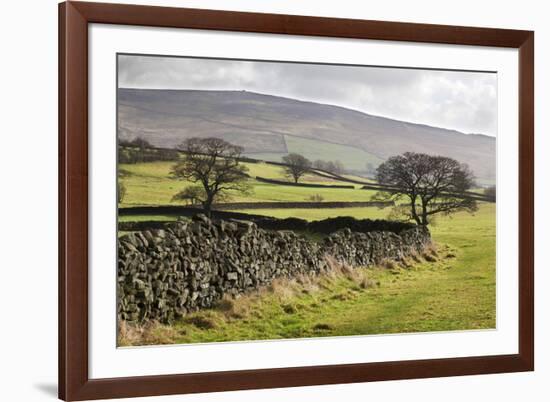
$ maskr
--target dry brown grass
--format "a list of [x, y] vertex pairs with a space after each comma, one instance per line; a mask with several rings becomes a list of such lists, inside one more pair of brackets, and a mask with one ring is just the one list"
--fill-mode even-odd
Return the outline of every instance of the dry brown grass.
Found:
[[360, 282], [359, 284], [360, 288], [365, 289], [376, 286], [380, 284], [375, 281], [371, 279], [369, 279], [366, 275]]
[[215, 322], [212, 318], [202, 315], [193, 315], [188, 317], [184, 319], [184, 321], [191, 324], [200, 329], [211, 329], [216, 328], [216, 326]]
[[438, 249], [436, 244], [432, 242], [425, 247], [422, 252], [422, 256], [426, 261], [430, 262], [434, 262], [438, 261], [439, 258]]
[[318, 282], [315, 277], [314, 277], [310, 275], [301, 274], [296, 277], [296, 283], [300, 285], [301, 288], [301, 292], [305, 294], [311, 294], [317, 292], [320, 288]]
[[397, 266], [395, 261], [391, 259], [385, 258], [378, 264], [384, 268], [391, 270], [395, 269]]
[[350, 265], [346, 263], [342, 263], [331, 256], [325, 256], [325, 260], [329, 269], [326, 274], [320, 276], [326, 276], [333, 279], [337, 279], [343, 277], [353, 282], [360, 283], [364, 279], [366, 275], [366, 270], [359, 268], [355, 268]]
[[224, 295], [222, 299], [218, 303], [216, 306], [217, 309], [225, 315], [225, 317], [231, 319], [231, 318], [240, 319], [245, 317], [249, 315], [252, 301], [252, 298], [246, 296], [236, 299], [229, 295]]
[[415, 263], [413, 259], [410, 257], [405, 257], [401, 259], [400, 263], [402, 267], [408, 269], [413, 267]]
[[457, 251], [455, 248], [451, 247], [447, 244], [439, 245], [440, 244], [436, 245], [436, 252], [439, 257], [443, 259], [452, 259], [457, 257]]
[[[292, 278], [275, 278], [267, 288], [268, 291], [270, 292], [280, 300], [283, 301], [290, 299], [296, 295], [296, 280]], [[261, 294], [264, 293], [266, 289], [261, 289], [257, 292]]]
[[416, 250], [412, 250], [410, 253], [409, 257], [414, 263], [418, 263], [422, 262], [420, 255]]
[[327, 255], [326, 259], [329, 270], [327, 273], [319, 277], [319, 281], [322, 285], [324, 283], [327, 285], [343, 277], [344, 278], [352, 282], [358, 290], [362, 289], [363, 290], [377, 285], [376, 281], [369, 278], [369, 274], [367, 270], [363, 268], [354, 268], [348, 264], [338, 262], [337, 260]]
[[152, 321], [141, 324], [136, 324], [123, 321], [119, 321], [118, 338], [118, 346], [122, 347], [126, 346], [141, 345], [152, 345], [169, 344], [178, 335], [182, 335], [181, 332], [169, 326], [161, 324], [155, 321]]
[[[226, 294], [217, 304], [215, 310], [223, 315], [223, 319], [228, 320], [246, 318], [254, 314], [255, 308], [267, 294], [279, 302], [283, 311], [288, 314], [294, 314], [300, 309], [293, 302], [296, 296], [303, 294], [314, 294], [328, 288], [337, 281], [344, 279], [351, 281], [357, 292], [377, 285], [375, 281], [371, 280], [368, 276], [367, 270], [362, 268], [355, 268], [347, 264], [339, 262], [331, 256], [326, 256], [327, 270], [319, 275], [300, 274], [292, 278], [275, 278], [269, 285], [254, 292], [235, 298]], [[338, 297], [349, 299], [354, 295], [345, 294]], [[198, 323], [197, 327], [201, 327], [203, 323]], [[187, 318], [185, 320], [195, 325]]]

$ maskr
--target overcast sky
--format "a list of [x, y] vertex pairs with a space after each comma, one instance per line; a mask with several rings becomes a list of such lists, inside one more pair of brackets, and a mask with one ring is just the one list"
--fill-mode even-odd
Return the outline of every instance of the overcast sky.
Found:
[[244, 90], [340, 106], [395, 119], [453, 129], [467, 133], [476, 133], [497, 136], [497, 74], [491, 73], [439, 71], [370, 67], [338, 66], [329, 65], [183, 58], [163, 57], [125, 56], [119, 57], [119, 88], [148, 88], [214, 90]]

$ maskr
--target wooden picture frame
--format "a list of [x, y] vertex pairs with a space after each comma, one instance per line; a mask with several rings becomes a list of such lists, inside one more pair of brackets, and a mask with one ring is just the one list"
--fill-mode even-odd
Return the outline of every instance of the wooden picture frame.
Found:
[[[534, 32], [526, 31], [328, 18], [113, 4], [66, 2], [59, 5], [59, 398], [66, 400], [81, 400], [299, 386], [526, 371], [534, 370], [534, 161]], [[88, 27], [91, 23], [233, 31], [364, 39], [502, 47], [519, 49], [519, 252], [519, 354], [507, 355], [319, 366], [101, 379], [90, 379], [88, 373], [88, 99]]]

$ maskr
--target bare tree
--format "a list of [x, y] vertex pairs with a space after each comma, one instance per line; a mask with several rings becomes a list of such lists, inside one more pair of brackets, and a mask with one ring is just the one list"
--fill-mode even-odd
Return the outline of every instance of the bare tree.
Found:
[[325, 170], [326, 166], [326, 162], [323, 160], [318, 160], [320, 159], [313, 161], [312, 166], [317, 169], [320, 169]]
[[345, 173], [346, 172], [344, 164], [339, 160], [335, 160], [333, 163], [334, 167], [332, 172], [340, 175]]
[[142, 150], [144, 149], [151, 148], [152, 148], [152, 146], [147, 140], [143, 138], [138, 136], [131, 141], [131, 146], [137, 147]]
[[203, 190], [200, 194], [196, 193], [205, 213], [209, 216], [211, 215], [211, 206], [215, 199], [227, 194], [231, 190], [243, 193], [250, 192], [250, 186], [247, 180], [247, 168], [238, 161], [244, 149], [219, 138], [195, 138], [186, 139], [178, 148], [186, 154], [172, 169], [172, 175], [177, 178], [184, 179], [201, 185]]
[[315, 160], [312, 165], [314, 168], [327, 171], [336, 174], [341, 174], [345, 173], [345, 169], [343, 164], [341, 161], [337, 160], [333, 161]]
[[420, 225], [429, 225], [430, 217], [436, 214], [450, 214], [460, 211], [468, 211], [472, 212], [477, 210], [477, 202], [466, 193], [474, 184], [474, 177], [468, 166], [448, 157], [436, 156], [420, 153], [407, 152], [401, 155], [391, 157], [377, 168], [376, 178], [380, 184], [391, 186], [391, 190], [380, 192], [375, 197], [380, 200], [393, 200], [398, 201], [404, 198], [409, 208], [404, 209], [403, 204], [397, 204], [400, 209], [406, 211], [406, 217], [415, 221]]
[[287, 176], [292, 178], [296, 184], [300, 178], [310, 170], [312, 165], [311, 161], [304, 157], [303, 155], [295, 153], [291, 153], [282, 158], [284, 163], [287, 165], [284, 168]]

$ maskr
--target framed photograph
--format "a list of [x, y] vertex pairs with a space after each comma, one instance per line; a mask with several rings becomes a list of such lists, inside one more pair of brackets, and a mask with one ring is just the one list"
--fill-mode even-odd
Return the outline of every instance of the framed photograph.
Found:
[[66, 1], [59, 8], [59, 394], [65, 401], [526, 371], [534, 370], [533, 241], [534, 32], [526, 31]]

